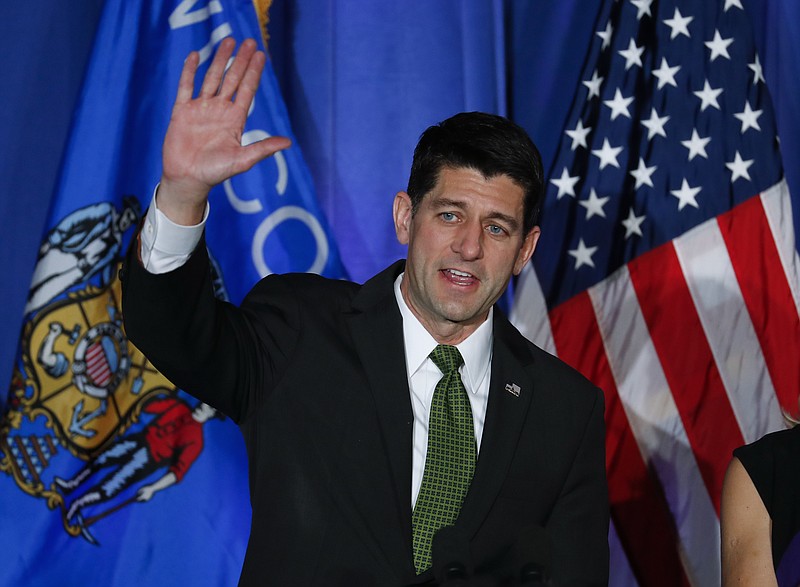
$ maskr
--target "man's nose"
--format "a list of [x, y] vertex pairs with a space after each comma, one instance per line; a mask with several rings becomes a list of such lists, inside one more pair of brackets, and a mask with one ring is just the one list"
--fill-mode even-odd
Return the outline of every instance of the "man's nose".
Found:
[[458, 253], [463, 259], [468, 261], [480, 259], [483, 255], [483, 242], [484, 236], [483, 227], [478, 223], [474, 223], [470, 222], [463, 225], [456, 238], [453, 245], [453, 250]]

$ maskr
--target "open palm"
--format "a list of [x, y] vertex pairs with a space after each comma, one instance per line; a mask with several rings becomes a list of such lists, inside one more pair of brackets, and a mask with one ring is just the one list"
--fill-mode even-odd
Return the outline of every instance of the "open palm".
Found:
[[244, 42], [226, 73], [225, 67], [232, 54], [235, 44], [232, 38], [223, 40], [207, 72], [197, 97], [193, 99], [194, 81], [200, 57], [196, 52], [191, 53], [185, 62], [179, 83], [177, 96], [163, 147], [163, 173], [159, 196], [159, 207], [174, 220], [180, 222], [184, 212], [204, 209], [209, 190], [214, 186], [235, 175], [249, 169], [256, 163], [290, 145], [289, 140], [283, 137], [274, 137], [245, 146], [241, 146], [241, 139], [249, 108], [257, 89], [265, 61], [264, 53], [256, 50], [256, 43], [251, 39]]

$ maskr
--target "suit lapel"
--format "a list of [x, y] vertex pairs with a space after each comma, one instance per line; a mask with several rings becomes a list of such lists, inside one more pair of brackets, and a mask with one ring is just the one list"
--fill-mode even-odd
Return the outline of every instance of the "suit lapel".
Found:
[[[374, 400], [393, 486], [394, 502], [401, 532], [395, 532], [385, 527], [371, 527], [370, 532], [376, 539], [390, 564], [403, 576], [414, 577], [411, 549], [411, 480], [413, 419], [405, 360], [402, 320], [393, 292], [393, 281], [403, 269], [403, 262], [399, 262], [365, 283], [352, 302], [353, 311], [346, 320]], [[494, 340], [489, 398], [480, 453], [472, 484], [463, 504], [457, 525], [473, 536], [487, 515], [506, 477], [524, 423], [534, 390], [525, 368], [533, 360], [524, 339], [496, 308], [494, 323]], [[363, 495], [363, 499], [371, 503], [367, 510], [386, 501], [386, 496]]]
[[[371, 528], [372, 533], [381, 544], [381, 548], [394, 567], [404, 573], [413, 572], [413, 561], [411, 555], [411, 483], [413, 416], [406, 369], [401, 316], [393, 294], [393, 281], [404, 266], [399, 262], [367, 282], [353, 301], [353, 313], [348, 317], [347, 322], [374, 400], [386, 455], [386, 465], [393, 481], [394, 503], [402, 532], [392, 532], [391, 528], [381, 527]], [[386, 495], [363, 496], [375, 505], [386, 501]]]
[[487, 515], [507, 475], [534, 391], [532, 382], [524, 367], [533, 360], [521, 336], [495, 308], [493, 357], [488, 405], [480, 451], [473, 480], [459, 516], [458, 524], [469, 535], [473, 535]]

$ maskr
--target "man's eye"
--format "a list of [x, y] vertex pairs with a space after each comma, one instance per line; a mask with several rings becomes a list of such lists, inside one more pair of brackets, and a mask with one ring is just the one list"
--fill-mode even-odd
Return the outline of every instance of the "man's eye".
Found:
[[446, 222], [451, 222], [456, 220], [456, 216], [454, 213], [448, 212], [444, 212], [442, 213], [441, 214], [441, 218]]
[[489, 225], [487, 228], [490, 233], [494, 235], [501, 235], [505, 232], [503, 228], [497, 225]]

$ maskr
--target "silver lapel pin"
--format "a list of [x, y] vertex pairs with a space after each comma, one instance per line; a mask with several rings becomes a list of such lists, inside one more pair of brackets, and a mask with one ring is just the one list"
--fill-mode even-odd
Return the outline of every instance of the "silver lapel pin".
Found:
[[514, 383], [507, 383], [505, 386], [505, 390], [510, 393], [516, 397], [519, 397], [521, 390], [520, 386]]

